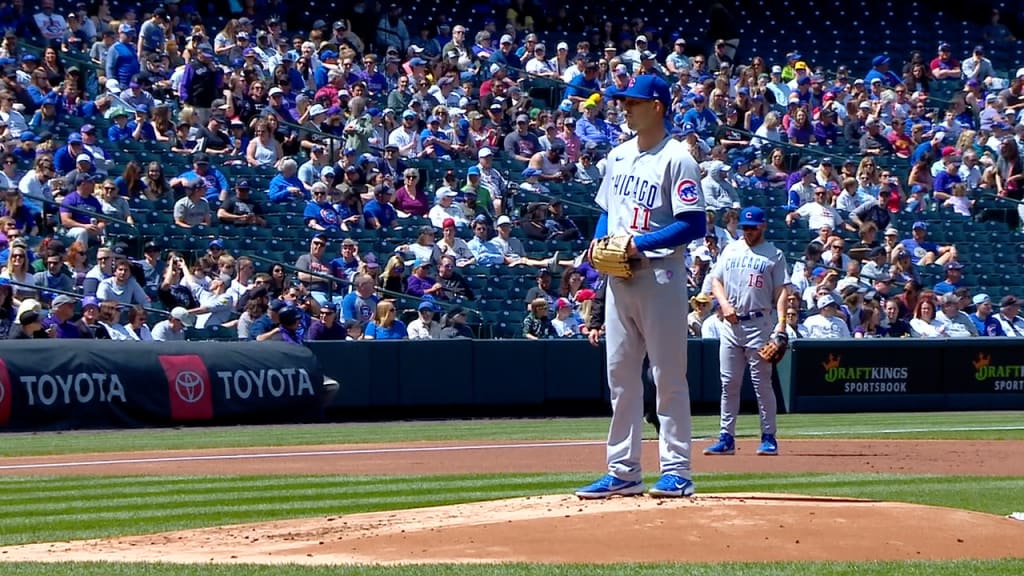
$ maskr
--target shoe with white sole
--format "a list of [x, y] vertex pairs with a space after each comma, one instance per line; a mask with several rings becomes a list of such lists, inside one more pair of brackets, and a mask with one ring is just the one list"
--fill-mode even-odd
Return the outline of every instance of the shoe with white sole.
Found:
[[663, 498], [682, 497], [687, 497], [695, 494], [695, 487], [692, 480], [682, 477], [672, 473], [665, 473], [649, 491], [649, 494], [653, 497]]
[[608, 498], [615, 495], [626, 496], [641, 495], [644, 491], [644, 486], [642, 481], [630, 481], [622, 480], [610, 474], [607, 474], [589, 485], [575, 491], [575, 495], [583, 499], [597, 499]]
[[757, 451], [757, 455], [767, 455], [771, 456], [778, 455], [778, 443], [774, 435], [770, 434], [762, 434], [761, 443]]
[[704, 450], [702, 454], [709, 455], [731, 455], [735, 454], [735, 441], [732, 435], [725, 432], [721, 433], [718, 441]]

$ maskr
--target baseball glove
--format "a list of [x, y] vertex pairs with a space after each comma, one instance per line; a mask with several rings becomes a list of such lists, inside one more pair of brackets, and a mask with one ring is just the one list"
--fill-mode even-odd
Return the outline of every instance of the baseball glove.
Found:
[[612, 276], [623, 278], [631, 278], [633, 274], [629, 261], [628, 252], [631, 237], [627, 235], [606, 236], [595, 241], [590, 252], [589, 259], [594, 268], [599, 272]]
[[788, 347], [788, 338], [787, 334], [779, 332], [775, 332], [770, 337], [768, 341], [758, 349], [758, 355], [764, 360], [774, 364], [780, 361], [783, 357]]

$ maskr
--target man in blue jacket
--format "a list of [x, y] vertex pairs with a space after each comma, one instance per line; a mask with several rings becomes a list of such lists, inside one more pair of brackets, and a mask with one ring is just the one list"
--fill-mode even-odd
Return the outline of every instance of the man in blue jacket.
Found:
[[109, 48], [105, 65], [106, 77], [116, 79], [119, 85], [123, 88], [128, 86], [133, 75], [137, 74], [141, 69], [133, 41], [135, 33], [134, 28], [129, 24], [121, 24], [119, 28], [119, 40]]

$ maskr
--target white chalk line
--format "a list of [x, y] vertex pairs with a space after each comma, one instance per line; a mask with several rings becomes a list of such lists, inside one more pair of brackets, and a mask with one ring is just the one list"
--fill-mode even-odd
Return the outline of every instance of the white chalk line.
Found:
[[[495, 444], [355, 449], [225, 454], [113, 459], [0, 465], [0, 471], [6, 471], [134, 464], [155, 464], [185, 462], [331, 456], [470, 451], [475, 450], [499, 450], [533, 448], [549, 448], [605, 445], [605, 441], [565, 441], [518, 444]], [[986, 427], [913, 428], [848, 430], [842, 431], [801, 431], [790, 433], [785, 436], [830, 436], [856, 434], [888, 434], [942, 432], [1003, 431], [1024, 430], [1024, 426], [992, 426]], [[712, 440], [717, 436], [693, 437], [694, 442]]]
[[606, 445], [605, 441], [573, 441], [569, 442], [552, 442], [521, 444], [459, 445], [449, 446], [415, 447], [367, 449], [321, 450], [286, 452], [248, 453], [135, 458], [77, 461], [6, 465], [0, 465], [0, 471], [51, 468], [63, 468], [108, 465], [164, 463], [207, 461], [326, 456], [337, 456], [412, 453], [467, 451], [474, 450], [495, 450]]

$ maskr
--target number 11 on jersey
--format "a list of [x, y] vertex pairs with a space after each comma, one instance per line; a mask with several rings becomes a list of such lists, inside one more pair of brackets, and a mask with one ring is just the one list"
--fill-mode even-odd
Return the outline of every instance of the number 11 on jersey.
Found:
[[650, 230], [650, 209], [640, 206], [634, 206], [633, 211], [633, 215], [630, 229], [634, 231], [647, 232]]

